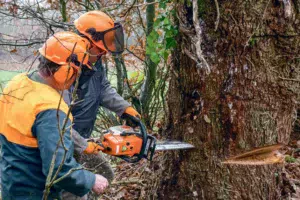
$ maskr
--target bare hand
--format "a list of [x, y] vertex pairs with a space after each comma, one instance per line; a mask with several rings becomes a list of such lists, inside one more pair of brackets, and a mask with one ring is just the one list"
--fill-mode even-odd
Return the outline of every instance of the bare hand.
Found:
[[95, 192], [98, 195], [102, 194], [108, 186], [109, 184], [106, 178], [98, 174], [96, 174], [96, 178], [95, 183], [92, 189], [94, 193]]

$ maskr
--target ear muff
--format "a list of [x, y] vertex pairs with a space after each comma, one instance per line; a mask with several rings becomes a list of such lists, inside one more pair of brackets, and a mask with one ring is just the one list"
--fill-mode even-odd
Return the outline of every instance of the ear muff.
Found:
[[[63, 85], [64, 83], [68, 84], [68, 83], [72, 78], [75, 74], [74, 74], [75, 72], [73, 68], [73, 67], [70, 66], [70, 69], [69, 68], [69, 65], [62, 65], [54, 74], [53, 76], [55, 81], [58, 83], [56, 84]], [[69, 72], [68, 74], [68, 69], [69, 71], [70, 70]]]

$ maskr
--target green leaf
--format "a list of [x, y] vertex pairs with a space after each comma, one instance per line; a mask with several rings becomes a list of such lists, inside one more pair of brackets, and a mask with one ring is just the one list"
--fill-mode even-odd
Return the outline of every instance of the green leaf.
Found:
[[149, 54], [153, 51], [155, 51], [155, 47], [152, 40], [148, 40], [147, 43], [146, 50], [146, 54]]
[[159, 26], [159, 25], [165, 18], [166, 17], [162, 16], [157, 18], [156, 19], [153, 25], [154, 27], [154, 28]]
[[147, 40], [152, 40], [153, 41], [158, 39], [159, 35], [156, 30], [152, 30], [150, 34], [148, 35]]
[[158, 64], [160, 62], [160, 58], [158, 54], [155, 52], [151, 52], [150, 57], [151, 60], [156, 64]]
[[166, 9], [166, 2], [160, 2], [159, 4], [159, 8]]
[[164, 60], [168, 60], [167, 59], [169, 55], [169, 52], [168, 51], [164, 51], [163, 56]]
[[163, 22], [164, 25], [169, 25], [170, 24], [170, 20], [167, 18], [165, 18]]
[[166, 30], [165, 37], [173, 37], [175, 35], [175, 31], [172, 29], [170, 30]]
[[285, 161], [289, 163], [294, 163], [298, 160], [297, 159], [291, 156], [287, 155], [285, 158]]
[[161, 57], [165, 60], [167, 60], [167, 59], [169, 55], [169, 51], [165, 50], [166, 49], [161, 49], [158, 53], [160, 56]]
[[143, 80], [144, 76], [144, 74], [138, 71], [131, 71], [133, 72], [128, 72], [128, 78], [131, 79], [137, 79], [137, 82], [139, 82]]
[[174, 47], [176, 47], [176, 41], [173, 37], [171, 38], [166, 38], [166, 49], [170, 49]]
[[146, 54], [151, 54], [149, 53], [153, 52], [154, 49], [152, 47], [148, 46], [146, 48]]

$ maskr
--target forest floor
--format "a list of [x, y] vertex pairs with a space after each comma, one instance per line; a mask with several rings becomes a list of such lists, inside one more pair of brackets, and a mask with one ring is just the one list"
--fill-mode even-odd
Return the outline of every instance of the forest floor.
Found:
[[115, 171], [115, 178], [111, 184], [109, 188], [99, 199], [118, 200], [120, 199], [125, 200], [133, 200], [135, 199], [140, 200], [149, 199], [149, 197], [153, 197], [150, 199], [157, 199], [156, 191], [159, 186], [161, 180], [157, 178], [163, 167], [162, 162], [164, 157], [161, 153], [157, 153], [155, 157], [152, 162], [145, 159], [137, 163], [133, 164], [128, 163], [124, 161], [120, 161], [120, 160], [115, 163], [118, 165], [114, 165]]

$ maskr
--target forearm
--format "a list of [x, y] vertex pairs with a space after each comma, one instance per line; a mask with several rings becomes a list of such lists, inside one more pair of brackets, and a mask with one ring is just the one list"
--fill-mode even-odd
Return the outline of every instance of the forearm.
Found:
[[100, 102], [101, 105], [110, 110], [114, 112], [119, 116], [121, 116], [124, 112], [127, 107], [131, 106], [123, 97], [119, 95], [115, 89], [111, 87], [110, 83], [107, 79], [104, 73], [102, 73], [100, 77], [100, 81], [101, 85], [100, 84], [101, 90], [101, 92], [99, 96]]
[[115, 89], [110, 86], [108, 82], [103, 88], [104, 88], [103, 92], [101, 95], [100, 100], [101, 98], [100, 104], [106, 108], [114, 112], [119, 116], [121, 116], [124, 112], [126, 108], [132, 106], [118, 94]]
[[72, 129], [72, 136], [74, 143], [74, 151], [79, 154], [83, 153], [84, 150], [88, 147], [88, 143], [85, 138], [84, 138], [74, 129]]

